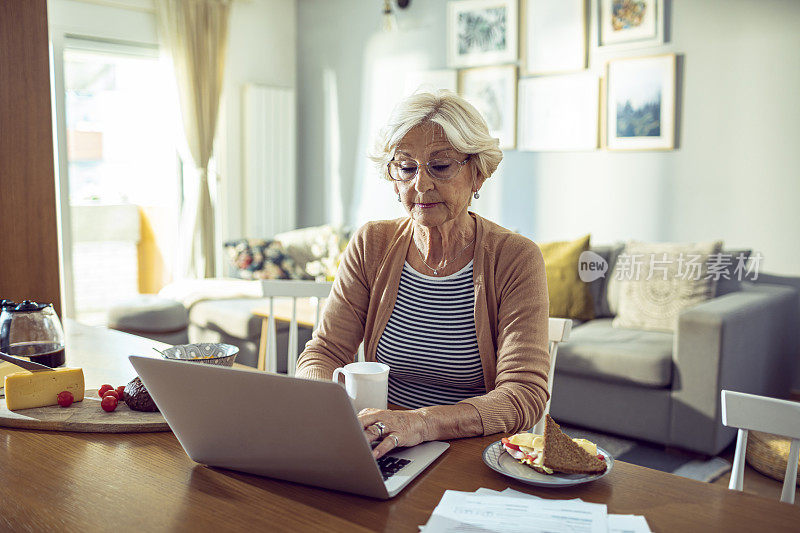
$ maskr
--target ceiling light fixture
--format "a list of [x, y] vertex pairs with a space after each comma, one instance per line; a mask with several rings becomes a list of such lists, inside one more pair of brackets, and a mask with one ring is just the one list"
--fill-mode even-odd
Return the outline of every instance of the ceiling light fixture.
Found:
[[382, 28], [384, 32], [392, 32], [396, 30], [396, 20], [392, 8], [391, 4], [391, 0], [384, 0], [384, 4], [382, 22]]

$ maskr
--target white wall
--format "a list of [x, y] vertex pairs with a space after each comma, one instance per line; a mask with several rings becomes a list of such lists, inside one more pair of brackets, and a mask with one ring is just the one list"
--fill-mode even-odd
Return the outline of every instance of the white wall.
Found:
[[[629, 238], [677, 241], [723, 239], [729, 248], [753, 248], [764, 253], [763, 269], [776, 273], [800, 275], [800, 248], [795, 237], [800, 227], [800, 210], [793, 205], [800, 197], [800, 131], [797, 127], [800, 112], [800, 3], [792, 0], [706, 0], [698, 1], [678, 0], [671, 3], [671, 40], [663, 47], [625, 52], [627, 57], [669, 52], [682, 55], [680, 95], [679, 146], [672, 152], [549, 154], [514, 153], [508, 163], [518, 169], [517, 181], [534, 201], [534, 215], [517, 220], [542, 240], [573, 237], [590, 230], [598, 243]], [[600, 72], [611, 54], [601, 54], [593, 49], [589, 65]]]
[[[675, 0], [667, 3], [670, 39], [663, 47], [616, 52], [616, 57], [680, 53], [679, 146], [671, 152], [630, 152], [538, 153], [507, 151], [502, 171], [483, 188], [499, 196], [496, 221], [540, 241], [573, 238], [591, 231], [595, 243], [632, 239], [673, 241], [723, 239], [729, 248], [749, 247], [764, 254], [763, 269], [775, 273], [800, 275], [800, 249], [796, 236], [800, 228], [800, 127], [800, 2], [793, 0]], [[372, 191], [368, 201], [383, 202], [375, 185], [364, 186], [375, 178], [371, 167], [363, 163], [369, 142], [363, 124], [370, 123], [366, 77], [374, 75], [376, 41], [384, 52], [383, 62], [421, 52], [429, 68], [445, 68], [446, 0], [413, 1], [407, 11], [398, 11], [399, 33], [380, 37], [380, 8], [355, 0], [318, 1], [298, 0], [298, 27], [308, 30], [298, 33], [299, 145], [315, 156], [299, 162], [301, 187], [308, 191], [325, 191], [327, 185], [323, 154], [330, 150], [322, 132], [331, 126], [326, 123], [322, 72], [327, 69], [339, 82], [339, 118], [342, 203], [347, 221], [356, 222], [363, 191]], [[324, 223], [335, 199], [322, 193], [299, 197], [300, 225]], [[600, 54], [594, 46], [590, 52], [590, 68], [602, 74], [609, 54]]]
[[[220, 191], [218, 218], [218, 235], [221, 241], [243, 237], [244, 219], [242, 180], [242, 98], [243, 88], [246, 82], [285, 88], [296, 88], [297, 34], [296, 0], [253, 0], [244, 2], [234, 2], [231, 21], [222, 106], [221, 110], [223, 114], [217, 133], [218, 167], [224, 186]], [[217, 272], [221, 274], [227, 270], [218, 266]], [[220, 262], [226, 260], [219, 253]]]

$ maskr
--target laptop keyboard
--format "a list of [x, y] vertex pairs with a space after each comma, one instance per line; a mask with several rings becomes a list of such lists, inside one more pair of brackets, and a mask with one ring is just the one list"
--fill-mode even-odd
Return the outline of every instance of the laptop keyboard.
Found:
[[410, 463], [412, 460], [389, 456], [383, 456], [377, 460], [378, 465], [384, 481], [388, 479], [401, 469]]

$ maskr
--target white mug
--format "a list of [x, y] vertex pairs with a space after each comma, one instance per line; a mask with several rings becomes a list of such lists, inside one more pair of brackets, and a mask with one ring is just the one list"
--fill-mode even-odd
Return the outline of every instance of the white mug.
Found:
[[345, 388], [357, 413], [365, 408], [387, 409], [388, 393], [388, 378], [390, 366], [376, 362], [355, 362], [334, 370], [332, 380], [338, 383], [340, 374], [345, 376]]

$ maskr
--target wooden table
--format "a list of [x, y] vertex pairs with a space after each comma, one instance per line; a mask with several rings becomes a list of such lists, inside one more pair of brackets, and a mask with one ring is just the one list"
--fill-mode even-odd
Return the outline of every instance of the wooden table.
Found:
[[[413, 531], [426, 522], [446, 489], [473, 491], [481, 487], [499, 490], [509, 487], [548, 498], [577, 498], [607, 504], [610, 513], [643, 514], [654, 531], [797, 531], [800, 524], [800, 506], [785, 504], [617, 461], [611, 474], [596, 482], [568, 489], [540, 489], [501, 476], [482, 464], [481, 451], [498, 436], [452, 441], [451, 448], [395, 499], [382, 501], [193, 464], [171, 433], [127, 434], [86, 434], [0, 429], [0, 530], [101, 530], [182, 531], [243, 529], [273, 531]], [[80, 359], [93, 363], [92, 373], [106, 369], [115, 376], [131, 375], [125, 356], [155, 343], [115, 332], [68, 326], [83, 337], [80, 354], [74, 343], [68, 346], [68, 364]], [[91, 349], [91, 338], [98, 337], [98, 350]], [[109, 377], [99, 381], [120, 381]]]
[[100, 327], [85, 326], [70, 319], [64, 320], [66, 366], [83, 368], [86, 388], [98, 388], [105, 383], [121, 385], [127, 383], [137, 375], [127, 358], [128, 355], [154, 356], [159, 355], [152, 349], [163, 350], [172, 346], [142, 337]]

